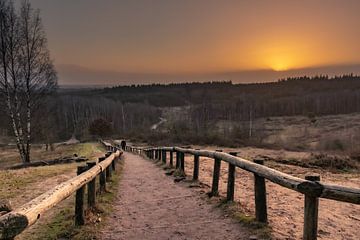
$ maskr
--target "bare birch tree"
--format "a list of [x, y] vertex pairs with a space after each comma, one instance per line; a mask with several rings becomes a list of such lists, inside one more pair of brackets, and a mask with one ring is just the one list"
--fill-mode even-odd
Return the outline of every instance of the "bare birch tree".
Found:
[[31, 123], [33, 111], [42, 103], [46, 96], [55, 90], [57, 85], [57, 76], [47, 48], [47, 39], [41, 21], [39, 10], [34, 10], [31, 6], [28, 0], [22, 1], [20, 11], [16, 12], [13, 1], [9, 0], [0, 0], [0, 53], [1, 57], [0, 64], [1, 68], [0, 77], [0, 90], [6, 100], [7, 111], [11, 121], [18, 149], [23, 163], [30, 163], [31, 139]]

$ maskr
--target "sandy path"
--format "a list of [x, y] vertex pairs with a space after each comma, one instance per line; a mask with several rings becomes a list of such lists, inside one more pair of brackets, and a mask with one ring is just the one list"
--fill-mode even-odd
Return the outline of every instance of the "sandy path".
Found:
[[119, 191], [116, 196], [113, 214], [107, 221], [106, 226], [99, 234], [101, 239], [209, 239], [250, 239], [246, 229], [232, 219], [225, 217], [220, 209], [214, 207], [202, 199], [198, 193], [180, 184], [175, 184], [173, 178], [166, 176], [162, 170], [151, 162], [140, 157], [129, 153], [125, 153], [125, 162], [123, 175], [120, 184]]

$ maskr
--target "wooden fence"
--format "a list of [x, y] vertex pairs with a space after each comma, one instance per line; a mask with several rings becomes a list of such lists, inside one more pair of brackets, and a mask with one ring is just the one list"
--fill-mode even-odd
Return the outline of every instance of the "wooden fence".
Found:
[[313, 240], [317, 239], [318, 211], [319, 198], [323, 198], [355, 204], [360, 204], [360, 189], [356, 188], [351, 188], [320, 182], [320, 176], [307, 176], [303, 179], [272, 169], [263, 165], [264, 161], [261, 159], [256, 159], [252, 162], [237, 156], [237, 152], [229, 153], [224, 153], [220, 151], [212, 151], [186, 148], [182, 147], [171, 147], [143, 148], [128, 146], [126, 150], [132, 152], [145, 156], [149, 158], [161, 161], [165, 164], [167, 163], [167, 153], [169, 153], [169, 166], [174, 167], [174, 152], [176, 155], [176, 160], [175, 167], [181, 171], [185, 171], [185, 163], [184, 158], [186, 153], [193, 155], [194, 159], [193, 180], [198, 180], [199, 174], [200, 156], [214, 159], [213, 177], [210, 195], [215, 196], [219, 194], [218, 190], [219, 186], [220, 169], [222, 160], [228, 164], [227, 201], [234, 201], [235, 175], [235, 171], [236, 167], [254, 173], [255, 209], [256, 220], [263, 223], [268, 223], [267, 214], [266, 185], [265, 179], [284, 187], [296, 191], [305, 195], [304, 208], [304, 217], [303, 240]]
[[[79, 166], [77, 170], [78, 176], [60, 184], [36, 198], [20, 207], [0, 217], [0, 239], [12, 239], [37, 221], [43, 213], [50, 209], [76, 192], [75, 201], [75, 225], [84, 225], [84, 203], [85, 189], [87, 184], [88, 195], [87, 193], [87, 206], [90, 208], [95, 207], [96, 201], [96, 193], [101, 194], [106, 190], [106, 182], [110, 181], [112, 173], [116, 168], [116, 163], [123, 153], [118, 148], [102, 140], [100, 141], [108, 151], [104, 157], [99, 158], [98, 163], [94, 162], [88, 162], [87, 165]], [[96, 188], [96, 179], [99, 175], [99, 188], [97, 192]]]

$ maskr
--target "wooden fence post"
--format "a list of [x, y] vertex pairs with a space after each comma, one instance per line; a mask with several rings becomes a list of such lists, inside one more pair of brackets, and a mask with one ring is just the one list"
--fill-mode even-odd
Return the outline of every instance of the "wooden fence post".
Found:
[[[106, 190], [106, 174], [105, 169], [102, 169], [101, 173], [100, 174], [99, 180], [100, 186], [100, 193], [105, 192]], [[99, 160], [99, 162], [101, 162], [105, 160], [105, 157], [100, 157]]]
[[169, 163], [172, 168], [173, 166], [173, 151], [170, 151], [169, 155], [170, 153], [170, 159], [169, 162], [171, 163]]
[[[111, 180], [111, 175], [112, 175], [111, 171], [111, 167], [109, 166], [105, 169], [106, 175], [106, 182], [110, 182]], [[105, 156], [107, 158], [113, 153], [111, 152], [107, 152]]]
[[[267, 223], [267, 208], [266, 191], [266, 187], [265, 180], [263, 177], [259, 176], [256, 174], [254, 174], [255, 182], [255, 201], [256, 215], [256, 219], [258, 222]], [[260, 159], [255, 159], [254, 162], [261, 165], [264, 165], [264, 160]]]
[[178, 151], [176, 151], [176, 169], [179, 169], [180, 167], [180, 152]]
[[[234, 201], [234, 196], [235, 184], [236, 168], [234, 164], [229, 163], [228, 166], [228, 173], [227, 190], [227, 202]], [[237, 152], [230, 152], [230, 155], [235, 156], [237, 156]]]
[[[305, 194], [304, 215], [303, 240], [316, 240], [317, 238], [318, 216], [318, 211], [319, 201], [318, 197], [310, 195], [311, 194]], [[312, 175], [314, 176], [306, 176], [305, 179], [309, 181], [313, 181], [316, 182], [320, 181], [320, 176], [316, 175]]]
[[[210, 195], [211, 197], [216, 196], [220, 195], [219, 194], [218, 187], [219, 189], [220, 168], [221, 170], [221, 159], [217, 158], [214, 158], [214, 165], [213, 174], [212, 189]], [[215, 150], [218, 152], [222, 152], [222, 150]]]
[[114, 158], [114, 159], [111, 164], [111, 167], [113, 171], [116, 171], [116, 164], [117, 158]]
[[166, 163], [167, 154], [166, 150], [162, 150], [162, 161], [165, 165]]
[[156, 148], [155, 153], [155, 160], [158, 160], [158, 150]]
[[181, 170], [185, 175], [185, 154], [181, 152], [180, 155], [180, 166]]
[[109, 165], [106, 169], [106, 182], [110, 182], [112, 177], [111, 165]]
[[[96, 177], [94, 177], [88, 184], [88, 205], [90, 208], [94, 208], [96, 204]], [[97, 162], [89, 162], [87, 163], [88, 169], [90, 169], [97, 164], [95, 163]]]
[[[193, 180], [196, 181], [198, 180], [199, 176], [199, 155], [194, 155], [194, 163], [193, 176]], [[198, 150], [200, 149], [195, 149]]]
[[[76, 191], [75, 208], [75, 225], [78, 226], [83, 225], [85, 224], [84, 211], [84, 201], [85, 185], [84, 185]], [[89, 168], [86, 166], [79, 166], [77, 169], [77, 175], [79, 175], [86, 171]]]

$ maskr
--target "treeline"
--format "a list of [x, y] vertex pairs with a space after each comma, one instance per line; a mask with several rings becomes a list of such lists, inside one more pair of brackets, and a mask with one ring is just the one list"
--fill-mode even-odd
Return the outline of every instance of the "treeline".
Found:
[[157, 108], [144, 103], [120, 102], [116, 100], [102, 97], [63, 96], [59, 96], [54, 103], [57, 107], [54, 115], [60, 127], [58, 136], [62, 139], [66, 139], [73, 135], [79, 139], [93, 138], [89, 133], [89, 126], [94, 121], [101, 118], [109, 122], [113, 131], [112, 134], [117, 135], [123, 135], [138, 131], [147, 131], [153, 123], [157, 121], [161, 114], [160, 110]]
[[[69, 139], [72, 135], [82, 140], [94, 137], [90, 135], [88, 130], [91, 123], [98, 118], [103, 118], [111, 124], [114, 134], [118, 136], [137, 136], [146, 140], [158, 138], [163, 140], [167, 136], [162, 136], [150, 131], [151, 126], [159, 121], [160, 117], [164, 114], [164, 109], [170, 110], [174, 107], [183, 107], [183, 111], [177, 113], [175, 119], [166, 123], [166, 130], [162, 129], [162, 134], [174, 135], [174, 141], [183, 141], [176, 136], [195, 134], [195, 139], [204, 136], [209, 139], [216, 136], [215, 129], [221, 121], [238, 123], [227, 132], [223, 129], [224, 133], [239, 137], [250, 136], [249, 127], [249, 122], [257, 118], [267, 118], [275, 116], [281, 116], [304, 115], [312, 118], [322, 115], [351, 113], [360, 111], [360, 76], [344, 75], [332, 77], [324, 76], [290, 78], [271, 83], [234, 84], [230, 81], [218, 82], [174, 84], [163, 85], [161, 84], [122, 86], [92, 90], [81, 89], [69, 91], [59, 90], [56, 96], [52, 96], [35, 114], [34, 122], [35, 134], [33, 141], [52, 142]], [[0, 114], [0, 129], [9, 129], [8, 120]]]
[[[107, 98], [116, 99], [122, 102], [145, 103], [157, 107], [192, 106], [198, 107], [200, 112], [210, 112], [213, 118], [240, 120], [248, 119], [251, 111], [254, 118], [273, 116], [305, 115], [309, 114], [322, 115], [348, 113], [360, 111], [360, 76], [344, 75], [332, 77], [324, 76], [290, 78], [271, 83], [239, 84], [234, 84], [230, 81], [222, 82], [191, 83], [162, 85], [158, 84], [148, 85], [139, 85], [115, 87], [92, 91], [91, 94], [102, 96]], [[212, 108], [209, 110], [204, 110], [204, 108]]]
[[[39, 142], [44, 143], [52, 143], [61, 141], [65, 141], [73, 137], [83, 141], [90, 140], [101, 136], [92, 136], [89, 131], [89, 127], [91, 123], [99, 119], [103, 119], [109, 123], [111, 127], [111, 135], [118, 136], [130, 135], [135, 132], [142, 131], [147, 131], [153, 123], [157, 122], [162, 112], [157, 108], [144, 103], [135, 103], [127, 102], [123, 103], [109, 98], [100, 97], [69, 95], [63, 95], [59, 94], [48, 98], [46, 102], [34, 112], [33, 123], [34, 128], [33, 139], [33, 143]], [[1, 115], [0, 120], [0, 129], [6, 130], [10, 136], [11, 134], [9, 119]]]
[[228, 97], [218, 98], [216, 93], [212, 94], [207, 100], [197, 107], [197, 113], [211, 113], [211, 118], [229, 120], [248, 120], [251, 118], [261, 118], [275, 116], [309, 115], [314, 116], [351, 113], [360, 111], [360, 77], [349, 75], [339, 77], [329, 78], [326, 76], [313, 77], [291, 78], [274, 83], [262, 84], [250, 84], [246, 86], [239, 85], [235, 85], [227, 91]]

